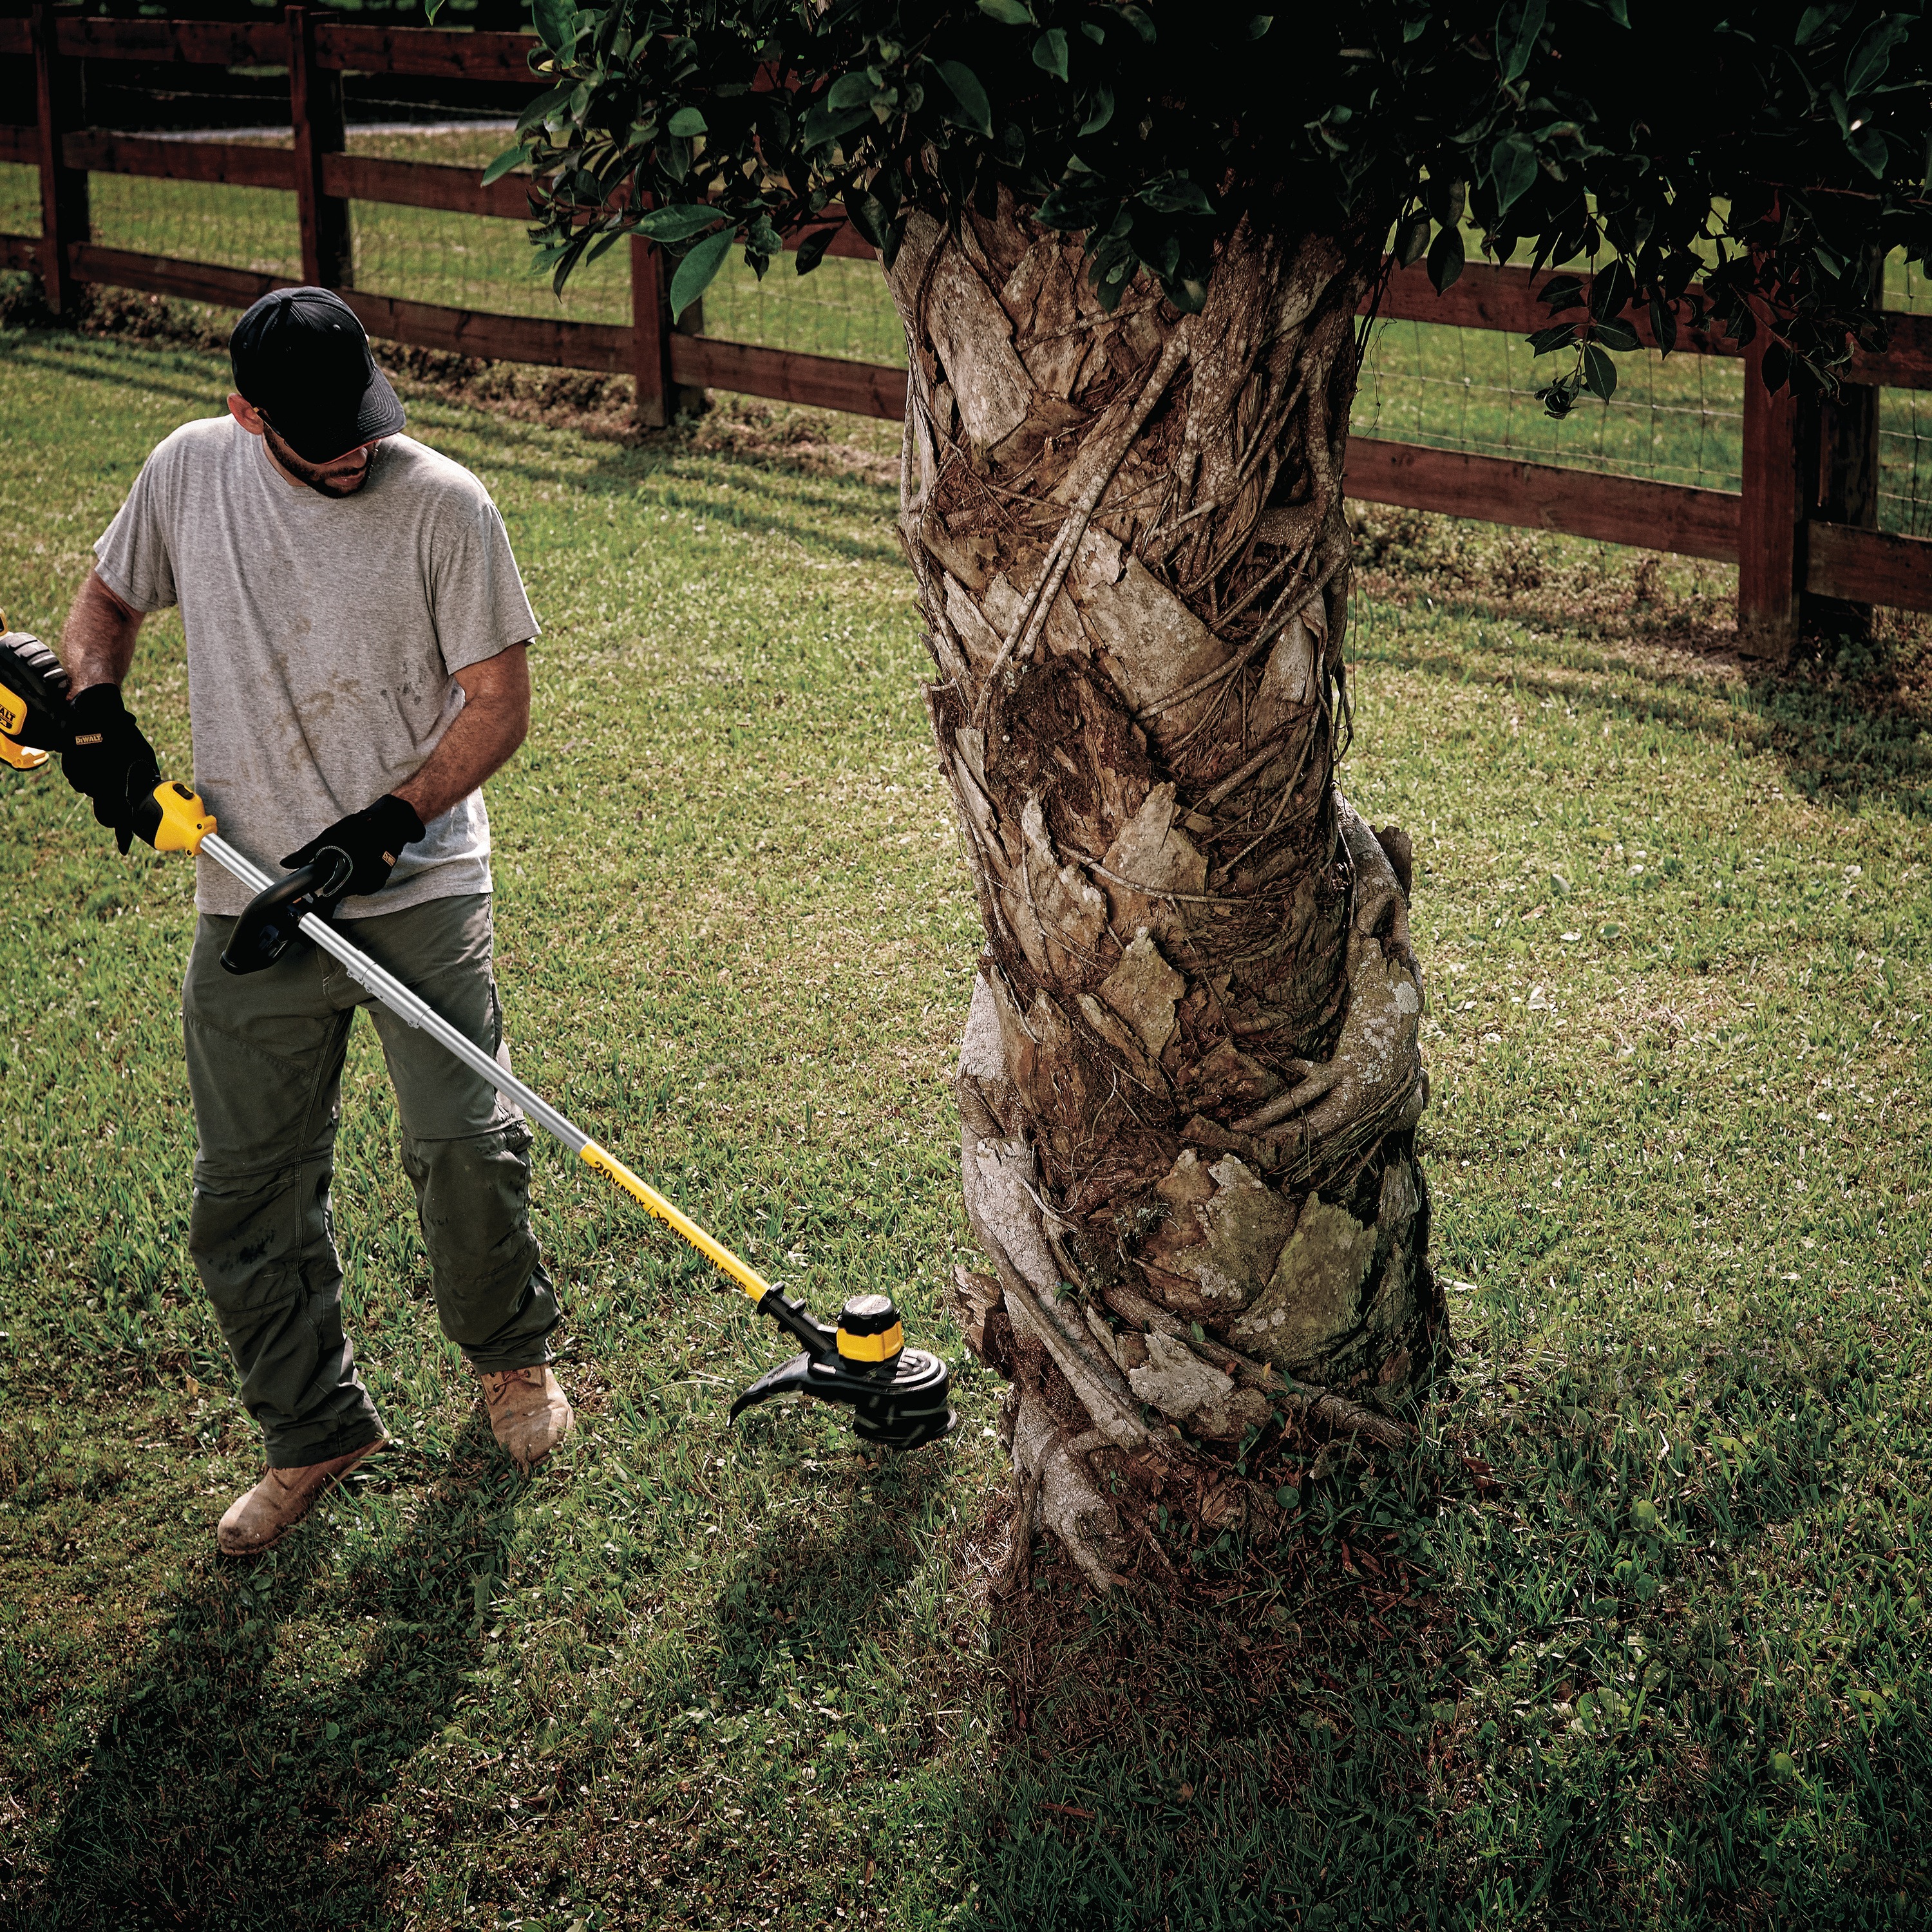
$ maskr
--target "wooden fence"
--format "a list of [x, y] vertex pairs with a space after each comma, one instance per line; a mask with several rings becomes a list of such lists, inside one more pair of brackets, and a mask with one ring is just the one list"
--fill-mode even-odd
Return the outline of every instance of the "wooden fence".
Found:
[[[472, 356], [632, 375], [641, 424], [664, 424], [681, 388], [717, 388], [884, 418], [903, 415], [906, 379], [899, 369], [718, 340], [673, 328], [660, 251], [638, 237], [631, 241], [632, 326], [496, 314], [367, 293], [350, 286], [349, 203], [356, 200], [526, 220], [526, 186], [512, 177], [484, 188], [471, 169], [356, 157], [344, 152], [344, 74], [435, 76], [542, 87], [527, 64], [532, 39], [524, 34], [350, 26], [298, 6], [273, 24], [85, 17], [38, 4], [26, 18], [0, 18], [0, 57], [34, 62], [37, 122], [0, 127], [0, 159], [38, 168], [42, 209], [39, 236], [0, 235], [0, 266], [38, 269], [52, 307], [65, 310], [82, 285], [98, 283], [240, 308], [286, 278], [96, 245], [89, 226], [88, 176], [94, 172], [294, 191], [304, 281], [338, 289], [374, 336]], [[1765, 392], [1756, 366], [1764, 338], [1743, 352], [1719, 335], [1681, 339], [1676, 353], [1744, 356], [1742, 492], [1719, 491], [1369, 438], [1352, 439], [1345, 482], [1354, 497], [1738, 563], [1738, 640], [1746, 650], [1782, 660], [1798, 636], [1806, 596], [1932, 610], [1932, 542], [1877, 530], [1877, 388], [1932, 388], [1932, 319], [1896, 314], [1886, 352], [1861, 357], [1840, 400], [1810, 404]], [[82, 119], [82, 62], [92, 61], [283, 67], [289, 72], [292, 149], [219, 141], [158, 140], [88, 128]], [[1440, 297], [1418, 267], [1391, 274], [1378, 305], [1382, 316], [1526, 334], [1547, 320], [1526, 270], [1473, 265]], [[848, 226], [831, 252], [872, 259], [874, 251]]]

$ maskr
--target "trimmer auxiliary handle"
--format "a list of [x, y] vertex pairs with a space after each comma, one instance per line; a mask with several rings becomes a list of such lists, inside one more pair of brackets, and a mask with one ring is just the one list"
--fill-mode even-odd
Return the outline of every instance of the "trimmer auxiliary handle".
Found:
[[[756, 1304], [802, 1344], [805, 1353], [761, 1377], [733, 1405], [732, 1420], [748, 1406], [794, 1391], [853, 1408], [855, 1432], [863, 1441], [907, 1450], [947, 1434], [957, 1420], [949, 1406], [950, 1373], [943, 1361], [922, 1350], [905, 1348], [900, 1317], [888, 1297], [866, 1294], [848, 1300], [836, 1329], [824, 1327], [801, 1304], [792, 1301], [352, 943], [315, 912], [303, 911], [296, 930], [341, 964], [351, 976], [405, 1022], [426, 1033], [584, 1161], [616, 1184], [732, 1279]], [[185, 785], [166, 782], [138, 812], [136, 830], [159, 850], [204, 854], [256, 896], [237, 923], [236, 934], [262, 934], [262, 946], [305, 898], [334, 902], [312, 868], [274, 880], [218, 836], [215, 820]], [[232, 970], [255, 970], [260, 947], [249, 948], [256, 957], [221, 962]]]

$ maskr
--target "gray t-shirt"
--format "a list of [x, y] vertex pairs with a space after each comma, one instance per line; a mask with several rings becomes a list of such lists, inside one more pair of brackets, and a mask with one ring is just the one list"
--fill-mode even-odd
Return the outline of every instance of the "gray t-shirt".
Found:
[[[153, 451], [118, 515], [94, 546], [98, 574], [115, 594], [142, 613], [179, 602], [186, 638], [196, 788], [226, 838], [275, 877], [280, 859], [339, 819], [394, 790], [424, 764], [464, 705], [454, 674], [538, 634], [500, 515], [482, 482], [459, 465], [405, 436], [388, 439], [374, 451], [369, 478], [352, 496], [333, 500], [290, 483], [272, 467], [262, 441], [226, 416], [186, 424]], [[490, 890], [489, 826], [481, 790], [472, 790], [406, 849], [381, 892], [342, 902], [345, 917], [386, 913], [434, 898]], [[248, 902], [248, 890], [206, 856], [198, 861], [196, 904], [202, 912], [236, 915]]]

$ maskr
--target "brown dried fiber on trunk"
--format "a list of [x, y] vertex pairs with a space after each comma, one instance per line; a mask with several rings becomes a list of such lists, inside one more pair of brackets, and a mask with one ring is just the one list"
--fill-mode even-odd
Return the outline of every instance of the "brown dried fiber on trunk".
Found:
[[1078, 243], [1037, 230], [1006, 202], [996, 218], [968, 216], [958, 236], [916, 216], [890, 278], [911, 351], [901, 518], [940, 670], [928, 704], [980, 898], [986, 939], [957, 1076], [966, 1208], [994, 1271], [958, 1282], [969, 1342], [1016, 1383], [1005, 1418], [1024, 1498], [1096, 1584], [1131, 1562], [1157, 1496], [1206, 1527], [1262, 1522], [1270, 1507], [1214, 1453], [1285, 1411], [1400, 1442], [1379, 1406], [1414, 1386], [1432, 1359], [1442, 1308], [1426, 1262], [1427, 1195], [1412, 1148], [1426, 1090], [1416, 1042], [1422, 987], [1407, 928], [1408, 842], [1370, 831], [1332, 786], [1346, 714], [1341, 668], [1349, 546], [1340, 493], [1358, 307], [1377, 256], [1364, 242], [1236, 232], [1222, 251], [1203, 314], [1181, 319], [1143, 279], [1107, 316], [1084, 280]]

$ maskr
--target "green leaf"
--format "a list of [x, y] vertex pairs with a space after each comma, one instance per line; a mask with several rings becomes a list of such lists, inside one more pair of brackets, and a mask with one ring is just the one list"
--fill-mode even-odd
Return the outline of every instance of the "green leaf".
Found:
[[1590, 291], [1589, 307], [1592, 316], [1600, 321], [1618, 315], [1628, 306], [1634, 291], [1634, 283], [1628, 266], [1620, 259], [1593, 278]]
[[660, 242], [675, 243], [684, 241], [708, 228], [721, 218], [718, 208], [700, 204], [676, 204], [655, 209], [641, 218], [637, 225], [640, 232]]
[[836, 226], [827, 226], [814, 231], [805, 238], [796, 252], [796, 271], [800, 276], [808, 273], [818, 265], [838, 231]]
[[586, 251], [582, 259], [584, 266], [597, 260], [622, 237], [626, 231], [621, 229], [610, 229], [600, 235]]
[[989, 99], [974, 70], [957, 61], [941, 61], [933, 64], [958, 104], [962, 124], [989, 137], [993, 132]]
[[1850, 10], [1849, 7], [1840, 4], [1809, 6], [1802, 15], [1794, 38], [1794, 46], [1802, 49], [1828, 30], [1835, 29]]
[[991, 17], [1004, 24], [1016, 26], [1038, 24], [1031, 9], [1020, 0], [979, 0], [980, 10]]
[[556, 52], [565, 52], [574, 43], [576, 35], [574, 24], [577, 9], [572, 0], [531, 0], [532, 16], [536, 31], [547, 47]]
[[1426, 259], [1428, 274], [1432, 286], [1439, 295], [1457, 279], [1464, 267], [1465, 252], [1460, 230], [1452, 224], [1441, 227], [1430, 248]]
[[567, 80], [536, 97], [526, 106], [518, 119], [515, 131], [520, 135], [544, 125], [553, 111], [568, 99], [574, 90], [575, 82]]
[[1497, 16], [1496, 31], [1496, 58], [1504, 82], [1515, 82], [1526, 69], [1545, 20], [1547, 0], [1505, 0]]
[[1070, 81], [1067, 36], [1064, 30], [1056, 28], [1046, 30], [1036, 38], [1032, 50], [1032, 59], [1035, 66], [1065, 82]]
[[862, 71], [844, 75], [833, 82], [825, 98], [826, 107], [832, 115], [841, 114], [856, 106], [868, 106], [876, 87], [869, 74]]
[[1640, 340], [1634, 327], [1625, 320], [1606, 319], [1594, 321], [1588, 328], [1588, 339], [1615, 350], [1627, 351], [1639, 347]]
[[1154, 21], [1148, 14], [1138, 5], [1129, 4], [1120, 6], [1118, 10], [1121, 18], [1134, 28], [1144, 44], [1151, 45], [1156, 43], [1157, 31]]
[[735, 230], [728, 225], [696, 243], [679, 264], [670, 291], [670, 306], [674, 318], [680, 318], [691, 305], [698, 301], [719, 272], [735, 239]]
[[1135, 198], [1144, 206], [1156, 213], [1213, 214], [1214, 206], [1198, 184], [1184, 176], [1174, 176], [1149, 184]]
[[1613, 396], [1617, 384], [1617, 372], [1612, 357], [1594, 342], [1586, 345], [1583, 352], [1586, 389], [1606, 402]]
[[1649, 303], [1649, 311], [1653, 332], [1660, 350], [1666, 356], [1676, 347], [1678, 326], [1674, 310], [1660, 298], [1653, 296]]
[[1400, 266], [1406, 269], [1423, 256], [1429, 242], [1432, 224], [1426, 212], [1417, 212], [1398, 227], [1394, 240], [1394, 252]]
[[1087, 136], [1098, 133], [1109, 123], [1114, 111], [1114, 98], [1111, 88], [1103, 82], [1096, 86], [1090, 98], [1087, 116], [1079, 130], [1080, 135]]
[[698, 108], [688, 106], [677, 110], [668, 123], [668, 132], [675, 137], [691, 138], [706, 134], [708, 130], [704, 116]]
[[1538, 172], [1535, 148], [1528, 136], [1513, 130], [1498, 140], [1492, 149], [1490, 160], [1496, 206], [1496, 220], [1500, 222], [1512, 206], [1535, 183]]
[[1249, 33], [1250, 39], [1258, 40], [1266, 34], [1272, 25], [1274, 16], [1258, 14], [1251, 17], [1249, 22]]
[[852, 225], [872, 247], [883, 250], [886, 244], [890, 217], [886, 206], [877, 196], [856, 188], [847, 194], [844, 204]]
[[504, 151], [492, 160], [482, 176], [482, 186], [488, 186], [512, 172], [526, 158], [526, 149], [520, 144]]
[[1847, 58], [1844, 88], [1847, 96], [1856, 96], [1877, 83], [1888, 68], [1893, 48], [1907, 35], [1912, 22], [1897, 14], [1882, 15], [1859, 40]]
[[1576, 340], [1576, 325], [1572, 322], [1552, 325], [1535, 331], [1527, 339], [1533, 356], [1539, 356], [1565, 347], [1574, 346]]
[[1582, 283], [1575, 275], [1560, 275], [1552, 278], [1539, 292], [1538, 298], [1555, 314], [1579, 305], [1582, 298]]
[[1888, 151], [1882, 136], [1876, 128], [1866, 124], [1846, 131], [1846, 142], [1851, 152], [1875, 178], [1882, 179], [1888, 164]]

